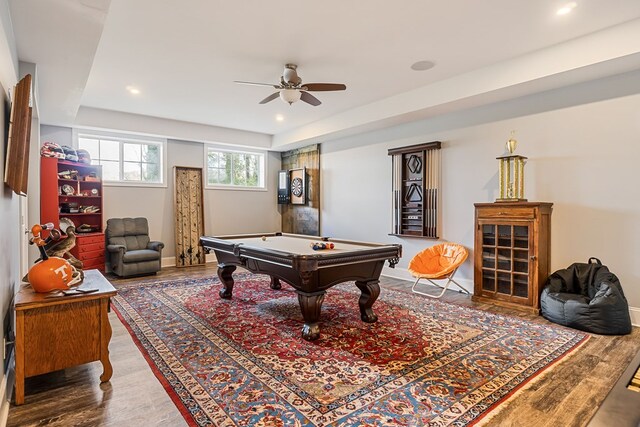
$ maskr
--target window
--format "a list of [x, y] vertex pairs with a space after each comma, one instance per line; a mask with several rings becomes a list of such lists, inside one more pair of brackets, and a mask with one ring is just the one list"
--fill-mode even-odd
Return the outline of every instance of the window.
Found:
[[91, 163], [95, 165], [102, 165], [104, 182], [146, 185], [164, 185], [164, 150], [166, 142], [162, 140], [144, 140], [120, 136], [113, 134], [91, 134], [77, 133], [77, 147], [88, 151], [91, 157]]
[[207, 176], [207, 187], [226, 188], [265, 189], [265, 154], [262, 152], [250, 152], [230, 151], [211, 146], [205, 146], [206, 154]]

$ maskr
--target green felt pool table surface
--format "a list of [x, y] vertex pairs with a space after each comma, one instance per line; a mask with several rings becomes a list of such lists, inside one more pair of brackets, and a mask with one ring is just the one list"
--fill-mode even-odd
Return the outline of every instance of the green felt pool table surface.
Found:
[[[317, 236], [309, 236], [293, 234], [287, 234], [277, 235], [274, 233], [260, 234], [228, 236], [221, 236], [217, 238], [228, 242], [266, 251], [276, 251], [296, 255], [321, 257], [339, 254], [346, 254], [380, 248], [388, 245], [363, 242], [358, 242], [328, 238], [324, 238]], [[334, 243], [334, 249], [313, 250], [311, 246], [314, 243], [330, 243]]]

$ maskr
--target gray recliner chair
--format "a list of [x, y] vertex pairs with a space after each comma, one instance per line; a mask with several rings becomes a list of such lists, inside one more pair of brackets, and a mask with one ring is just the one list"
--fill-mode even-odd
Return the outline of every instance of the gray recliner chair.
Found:
[[125, 277], [149, 274], [154, 274], [161, 269], [161, 252], [164, 247], [163, 242], [150, 241], [147, 218], [114, 218], [108, 219], [106, 231], [108, 260], [113, 272], [119, 276]]

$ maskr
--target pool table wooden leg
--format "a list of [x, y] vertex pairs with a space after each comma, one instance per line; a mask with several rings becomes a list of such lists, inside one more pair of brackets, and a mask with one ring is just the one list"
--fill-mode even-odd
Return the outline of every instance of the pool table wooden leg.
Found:
[[319, 320], [321, 308], [324, 298], [326, 292], [323, 291], [318, 293], [310, 294], [298, 292], [298, 298], [305, 324], [302, 329], [302, 336], [305, 340], [310, 341], [318, 339], [320, 335], [320, 330], [318, 322]]
[[235, 270], [236, 270], [236, 266], [234, 265], [219, 264], [217, 272], [219, 278], [222, 284], [222, 288], [219, 292], [220, 297], [224, 299], [231, 299], [233, 290], [234, 282], [232, 275]]
[[361, 291], [361, 295], [359, 299], [359, 306], [361, 314], [361, 320], [367, 323], [373, 323], [377, 321], [378, 317], [373, 313], [372, 307], [380, 293], [379, 280], [365, 282], [359, 281], [354, 282]]
[[281, 284], [279, 279], [273, 276], [271, 276], [270, 288], [276, 290], [280, 290], [281, 288]]

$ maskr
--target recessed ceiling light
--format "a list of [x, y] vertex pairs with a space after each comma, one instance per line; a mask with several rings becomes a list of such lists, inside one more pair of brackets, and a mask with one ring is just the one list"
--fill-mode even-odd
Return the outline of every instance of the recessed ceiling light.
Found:
[[564, 5], [557, 10], [556, 14], [559, 15], [565, 15], [569, 13], [577, 6], [577, 2], [571, 2]]
[[281, 122], [282, 121], [284, 120], [284, 116], [281, 114], [277, 114], [275, 117], [276, 120]]
[[422, 61], [415, 62], [415, 63], [411, 65], [411, 69], [417, 71], [423, 71], [428, 70], [434, 67], [435, 63], [431, 61], [426, 60], [422, 60]]
[[137, 88], [133, 86], [130, 85], [126, 87], [126, 90], [130, 92], [130, 93], [135, 95], [140, 94], [140, 90]]

